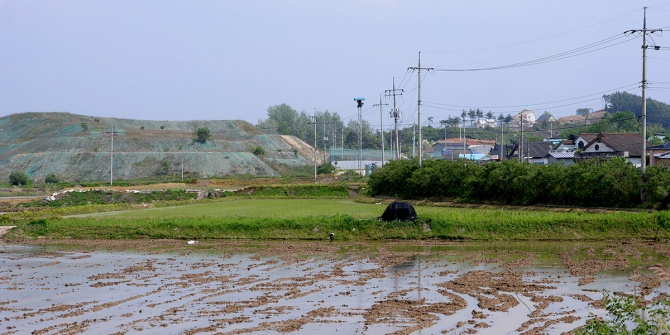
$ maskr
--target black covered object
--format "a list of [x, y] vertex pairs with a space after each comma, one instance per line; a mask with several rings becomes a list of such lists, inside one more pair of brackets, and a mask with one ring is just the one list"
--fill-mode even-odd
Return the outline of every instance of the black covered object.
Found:
[[418, 217], [415, 210], [412, 205], [406, 202], [400, 202], [396, 201], [389, 204], [382, 215], [379, 219], [385, 221], [396, 221], [394, 220], [402, 221], [406, 221], [408, 220], [413, 221], [417, 220]]

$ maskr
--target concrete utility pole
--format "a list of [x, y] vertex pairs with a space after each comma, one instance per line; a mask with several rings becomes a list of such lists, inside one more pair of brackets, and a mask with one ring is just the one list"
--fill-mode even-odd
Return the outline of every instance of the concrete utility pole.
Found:
[[[385, 91], [386, 96], [393, 96], [393, 110], [390, 115], [395, 121], [395, 149], [394, 155], [395, 153], [395, 159], [400, 159], [400, 149], [398, 131], [398, 120], [401, 116], [400, 111], [396, 107], [396, 95], [402, 95], [403, 91], [402, 89], [395, 89], [395, 78], [393, 78], [393, 89]], [[396, 93], [396, 91], [400, 91], [400, 93]]]
[[[646, 140], [647, 136], [646, 117], [647, 119], [646, 110], [646, 89], [647, 85], [646, 76], [646, 51], [649, 47], [646, 38], [647, 34], [650, 34], [664, 31], [661, 29], [647, 29], [646, 24], [646, 11], [647, 7], [644, 7], [643, 28], [642, 30], [631, 30], [624, 32], [624, 34], [641, 32], [643, 40], [642, 47], [642, 79], [641, 83], [642, 93], [642, 146], [641, 169], [642, 174], [644, 174], [646, 170]], [[660, 50], [660, 46], [654, 46], [653, 50]]]
[[111, 134], [111, 141], [110, 160], [110, 186], [113, 185], [113, 166], [114, 146], [114, 142], [113, 140], [117, 133], [115, 130], [114, 126], [112, 126], [112, 131], [110, 132], [105, 132]]
[[324, 156], [323, 162], [325, 165], [327, 157], [326, 154], [326, 142], [328, 139], [328, 137], [326, 135], [326, 122], [324, 122], [323, 125], [323, 138]]
[[422, 138], [421, 115], [421, 70], [424, 69], [430, 71], [434, 68], [422, 68], [420, 62], [420, 53], [419, 51], [418, 67], [411, 67], [408, 69], [417, 70], [418, 78], [418, 102], [417, 109], [418, 121], [419, 135], [418, 142], [419, 140], [418, 157], [418, 164], [420, 168], [422, 164]]
[[520, 115], [520, 139], [518, 147], [519, 157], [519, 161], [522, 162], [523, 162], [523, 124], [524, 123], [523, 116], [523, 111]]
[[383, 131], [384, 133], [383, 120], [383, 115], [382, 106], [388, 106], [388, 104], [382, 104], [382, 96], [380, 93], [380, 100], [379, 104], [372, 105], [375, 106], [379, 106], [380, 110], [380, 119], [381, 137], [380, 135], [381, 141], [381, 148], [382, 152], [381, 159], [381, 166], [382, 168], [385, 160], [384, 136]]
[[314, 112], [312, 118], [312, 122], [314, 125], [314, 178], [316, 181], [317, 177], [317, 152], [316, 133], [316, 125], [317, 121], [315, 113], [316, 113], [316, 108], [314, 108]]
[[[501, 162], [504, 160], [505, 152], [503, 148], [504, 146], [504, 123], [502, 119], [501, 120], [501, 144], [499, 152], [500, 156], [499, 158]], [[502, 112], [501, 115], [502, 117]]]

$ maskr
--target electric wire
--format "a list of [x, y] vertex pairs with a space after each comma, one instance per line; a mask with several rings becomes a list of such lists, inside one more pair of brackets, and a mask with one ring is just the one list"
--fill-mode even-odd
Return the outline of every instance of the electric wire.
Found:
[[[612, 47], [636, 39], [636, 37], [632, 37], [626, 38], [626, 34], [621, 35], [619, 34], [594, 43], [553, 55], [540, 58], [533, 60], [510, 64], [490, 67], [453, 69], [446, 68], [440, 69], [436, 68], [435, 71], [444, 72], [468, 72], [483, 71], [498, 70], [522, 67], [530, 66], [552, 62], [574, 57], [590, 53]], [[625, 40], [614, 43], [611, 43], [620, 39], [624, 39]]]

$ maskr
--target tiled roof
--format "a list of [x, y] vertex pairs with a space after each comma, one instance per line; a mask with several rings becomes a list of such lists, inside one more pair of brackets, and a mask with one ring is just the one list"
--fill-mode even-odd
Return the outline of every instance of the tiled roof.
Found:
[[647, 149], [654, 150], [670, 150], [670, 142], [666, 142], [666, 143], [659, 145], [650, 147]]
[[599, 133], [597, 137], [589, 142], [588, 147], [599, 140], [611, 148], [619, 152], [628, 152], [630, 157], [641, 157], [642, 149], [641, 145], [642, 138], [640, 135], [633, 133]]
[[[537, 118], [536, 122], [551, 121], [551, 120], [553, 117], [554, 116], [547, 112], [545, 112]], [[555, 118], [554, 119], [555, 121]]]
[[530, 142], [528, 143], [523, 143], [522, 148], [524, 157], [546, 157], [550, 150], [554, 148], [554, 145], [550, 142]]

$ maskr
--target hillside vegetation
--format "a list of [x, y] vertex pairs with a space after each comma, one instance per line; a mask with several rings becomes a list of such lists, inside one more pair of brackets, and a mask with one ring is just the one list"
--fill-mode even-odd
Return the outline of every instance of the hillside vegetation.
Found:
[[[190, 178], [203, 178], [236, 175], [263, 176], [277, 176], [286, 169], [311, 165], [313, 152], [308, 144], [294, 137], [264, 133], [245, 121], [214, 120], [198, 121], [161, 121], [102, 118], [64, 113], [21, 113], [0, 118], [0, 173], [6, 178], [14, 171], [23, 171], [34, 181], [41, 182], [50, 174], [55, 174], [62, 181], [81, 182], [109, 180], [112, 148], [112, 132], [114, 132], [113, 145], [113, 180], [152, 178], [181, 175], [182, 167], [185, 175]], [[195, 131], [206, 127], [212, 135], [205, 141], [199, 141]]]

